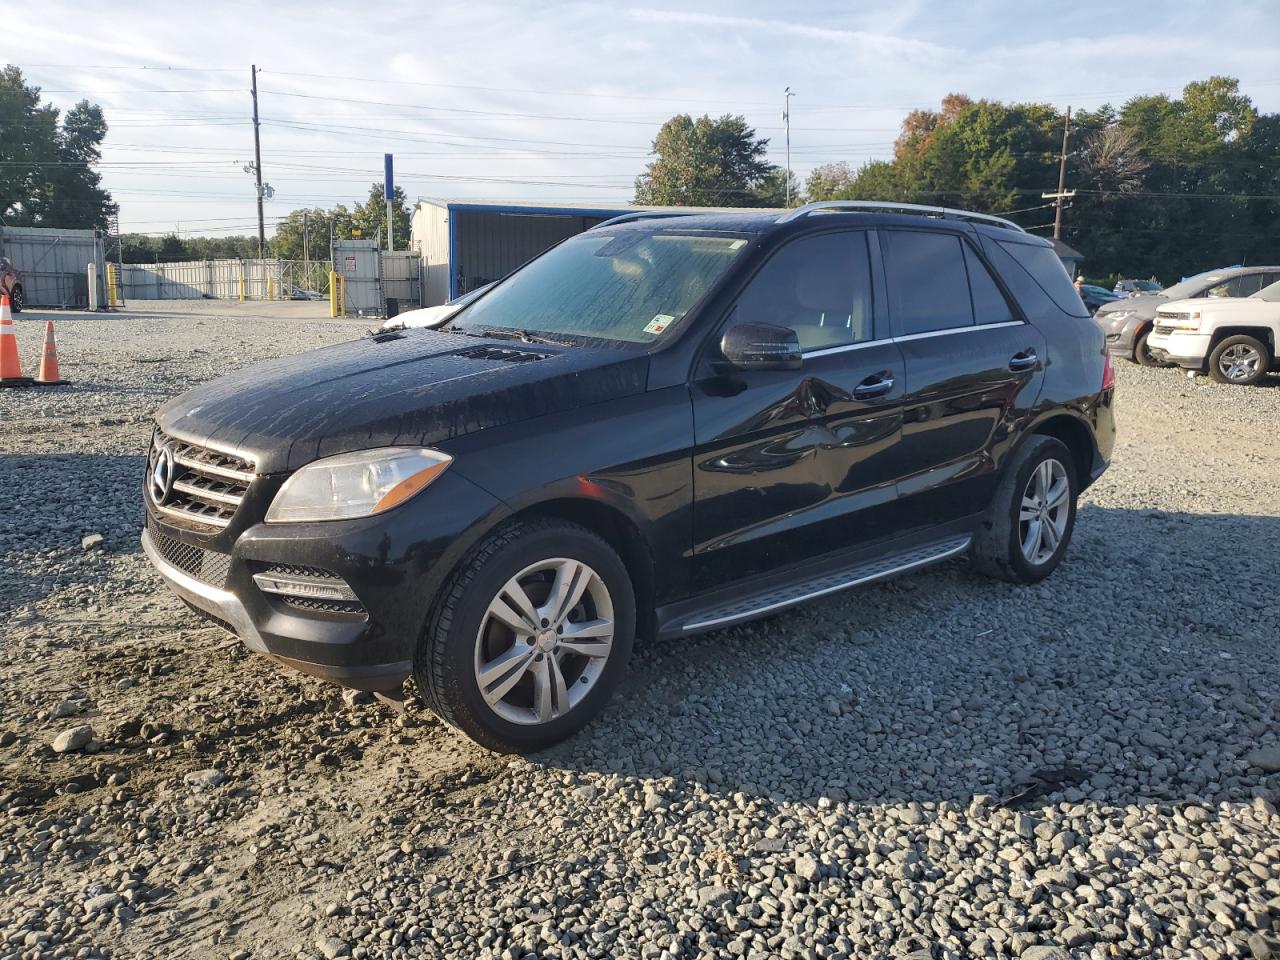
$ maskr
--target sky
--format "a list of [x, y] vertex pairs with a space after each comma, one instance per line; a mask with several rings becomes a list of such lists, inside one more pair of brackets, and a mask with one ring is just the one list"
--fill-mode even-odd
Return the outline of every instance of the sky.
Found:
[[910, 109], [935, 107], [946, 93], [1089, 108], [1147, 93], [1178, 93], [1186, 82], [1218, 74], [1234, 75], [1261, 111], [1280, 112], [1280, 2], [1273, 0], [1060, 3], [912, 0], [636, 4], [585, 2], [291, 3], [127, 3], [109, 13], [87, 0], [40, 0], [38, 16], [22, 18], [23, 71], [50, 103], [65, 108], [85, 97], [103, 106], [109, 126], [101, 171], [120, 208], [121, 231], [215, 235], [256, 232], [255, 192], [245, 166], [253, 157], [249, 65], [258, 65], [263, 175], [275, 192], [266, 204], [267, 230], [292, 209], [356, 202], [381, 178], [383, 153], [396, 154], [396, 181], [408, 196], [627, 203], [660, 124], [675, 113], [742, 114], [769, 143], [769, 160], [784, 165], [783, 88], [791, 87], [791, 166], [801, 180], [819, 163], [889, 158], [902, 119]]

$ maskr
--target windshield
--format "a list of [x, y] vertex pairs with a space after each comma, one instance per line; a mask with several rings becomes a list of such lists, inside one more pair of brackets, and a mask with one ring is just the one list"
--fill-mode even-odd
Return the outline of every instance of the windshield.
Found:
[[1202, 293], [1216, 281], [1223, 279], [1221, 271], [1208, 271], [1183, 280], [1163, 290], [1163, 295], [1170, 300], [1185, 299], [1195, 297]]
[[1280, 302], [1280, 280], [1263, 288], [1249, 297], [1252, 299], [1258, 299], [1273, 302]]
[[1134, 289], [1140, 292], [1159, 292], [1163, 289], [1160, 284], [1149, 280], [1133, 280], [1131, 283]]
[[525, 266], [455, 316], [450, 328], [463, 332], [498, 329], [570, 339], [581, 337], [635, 344], [652, 343], [693, 308], [747, 246], [747, 237], [634, 228], [603, 232], [588, 232], [571, 238]]

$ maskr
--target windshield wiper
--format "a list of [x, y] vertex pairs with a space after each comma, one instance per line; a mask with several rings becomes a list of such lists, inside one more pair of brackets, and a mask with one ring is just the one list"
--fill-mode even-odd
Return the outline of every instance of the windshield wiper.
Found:
[[484, 328], [482, 333], [476, 335], [498, 339], [515, 340], [531, 344], [538, 343], [543, 344], [573, 346], [576, 342], [571, 339], [560, 339], [551, 337], [525, 329], [497, 328]]

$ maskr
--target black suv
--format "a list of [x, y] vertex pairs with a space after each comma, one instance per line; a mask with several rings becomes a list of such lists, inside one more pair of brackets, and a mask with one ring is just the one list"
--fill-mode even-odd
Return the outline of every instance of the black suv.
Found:
[[1018, 583], [1038, 582], [1058, 565], [1071, 538], [1077, 495], [1105, 469], [1114, 440], [1113, 377], [1101, 330], [1093, 323], [1049, 243], [997, 218], [934, 208], [835, 202], [778, 213], [626, 215], [565, 241], [516, 271], [462, 309], [443, 330], [396, 331], [250, 367], [187, 393], [160, 410], [145, 481], [145, 552], [179, 596], [279, 662], [350, 687], [395, 692], [412, 673], [423, 698], [445, 719], [494, 750], [535, 750], [575, 732], [601, 709], [625, 673], [635, 637], [678, 637], [738, 623], [832, 592], [968, 553], [978, 570]]

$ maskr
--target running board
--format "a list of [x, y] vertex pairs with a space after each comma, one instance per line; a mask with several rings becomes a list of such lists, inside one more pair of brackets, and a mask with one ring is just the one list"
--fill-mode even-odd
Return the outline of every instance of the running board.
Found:
[[943, 561], [965, 552], [971, 544], [972, 536], [965, 534], [934, 542], [790, 584], [759, 592], [712, 609], [699, 611], [672, 633], [687, 634], [729, 626], [849, 588]]

